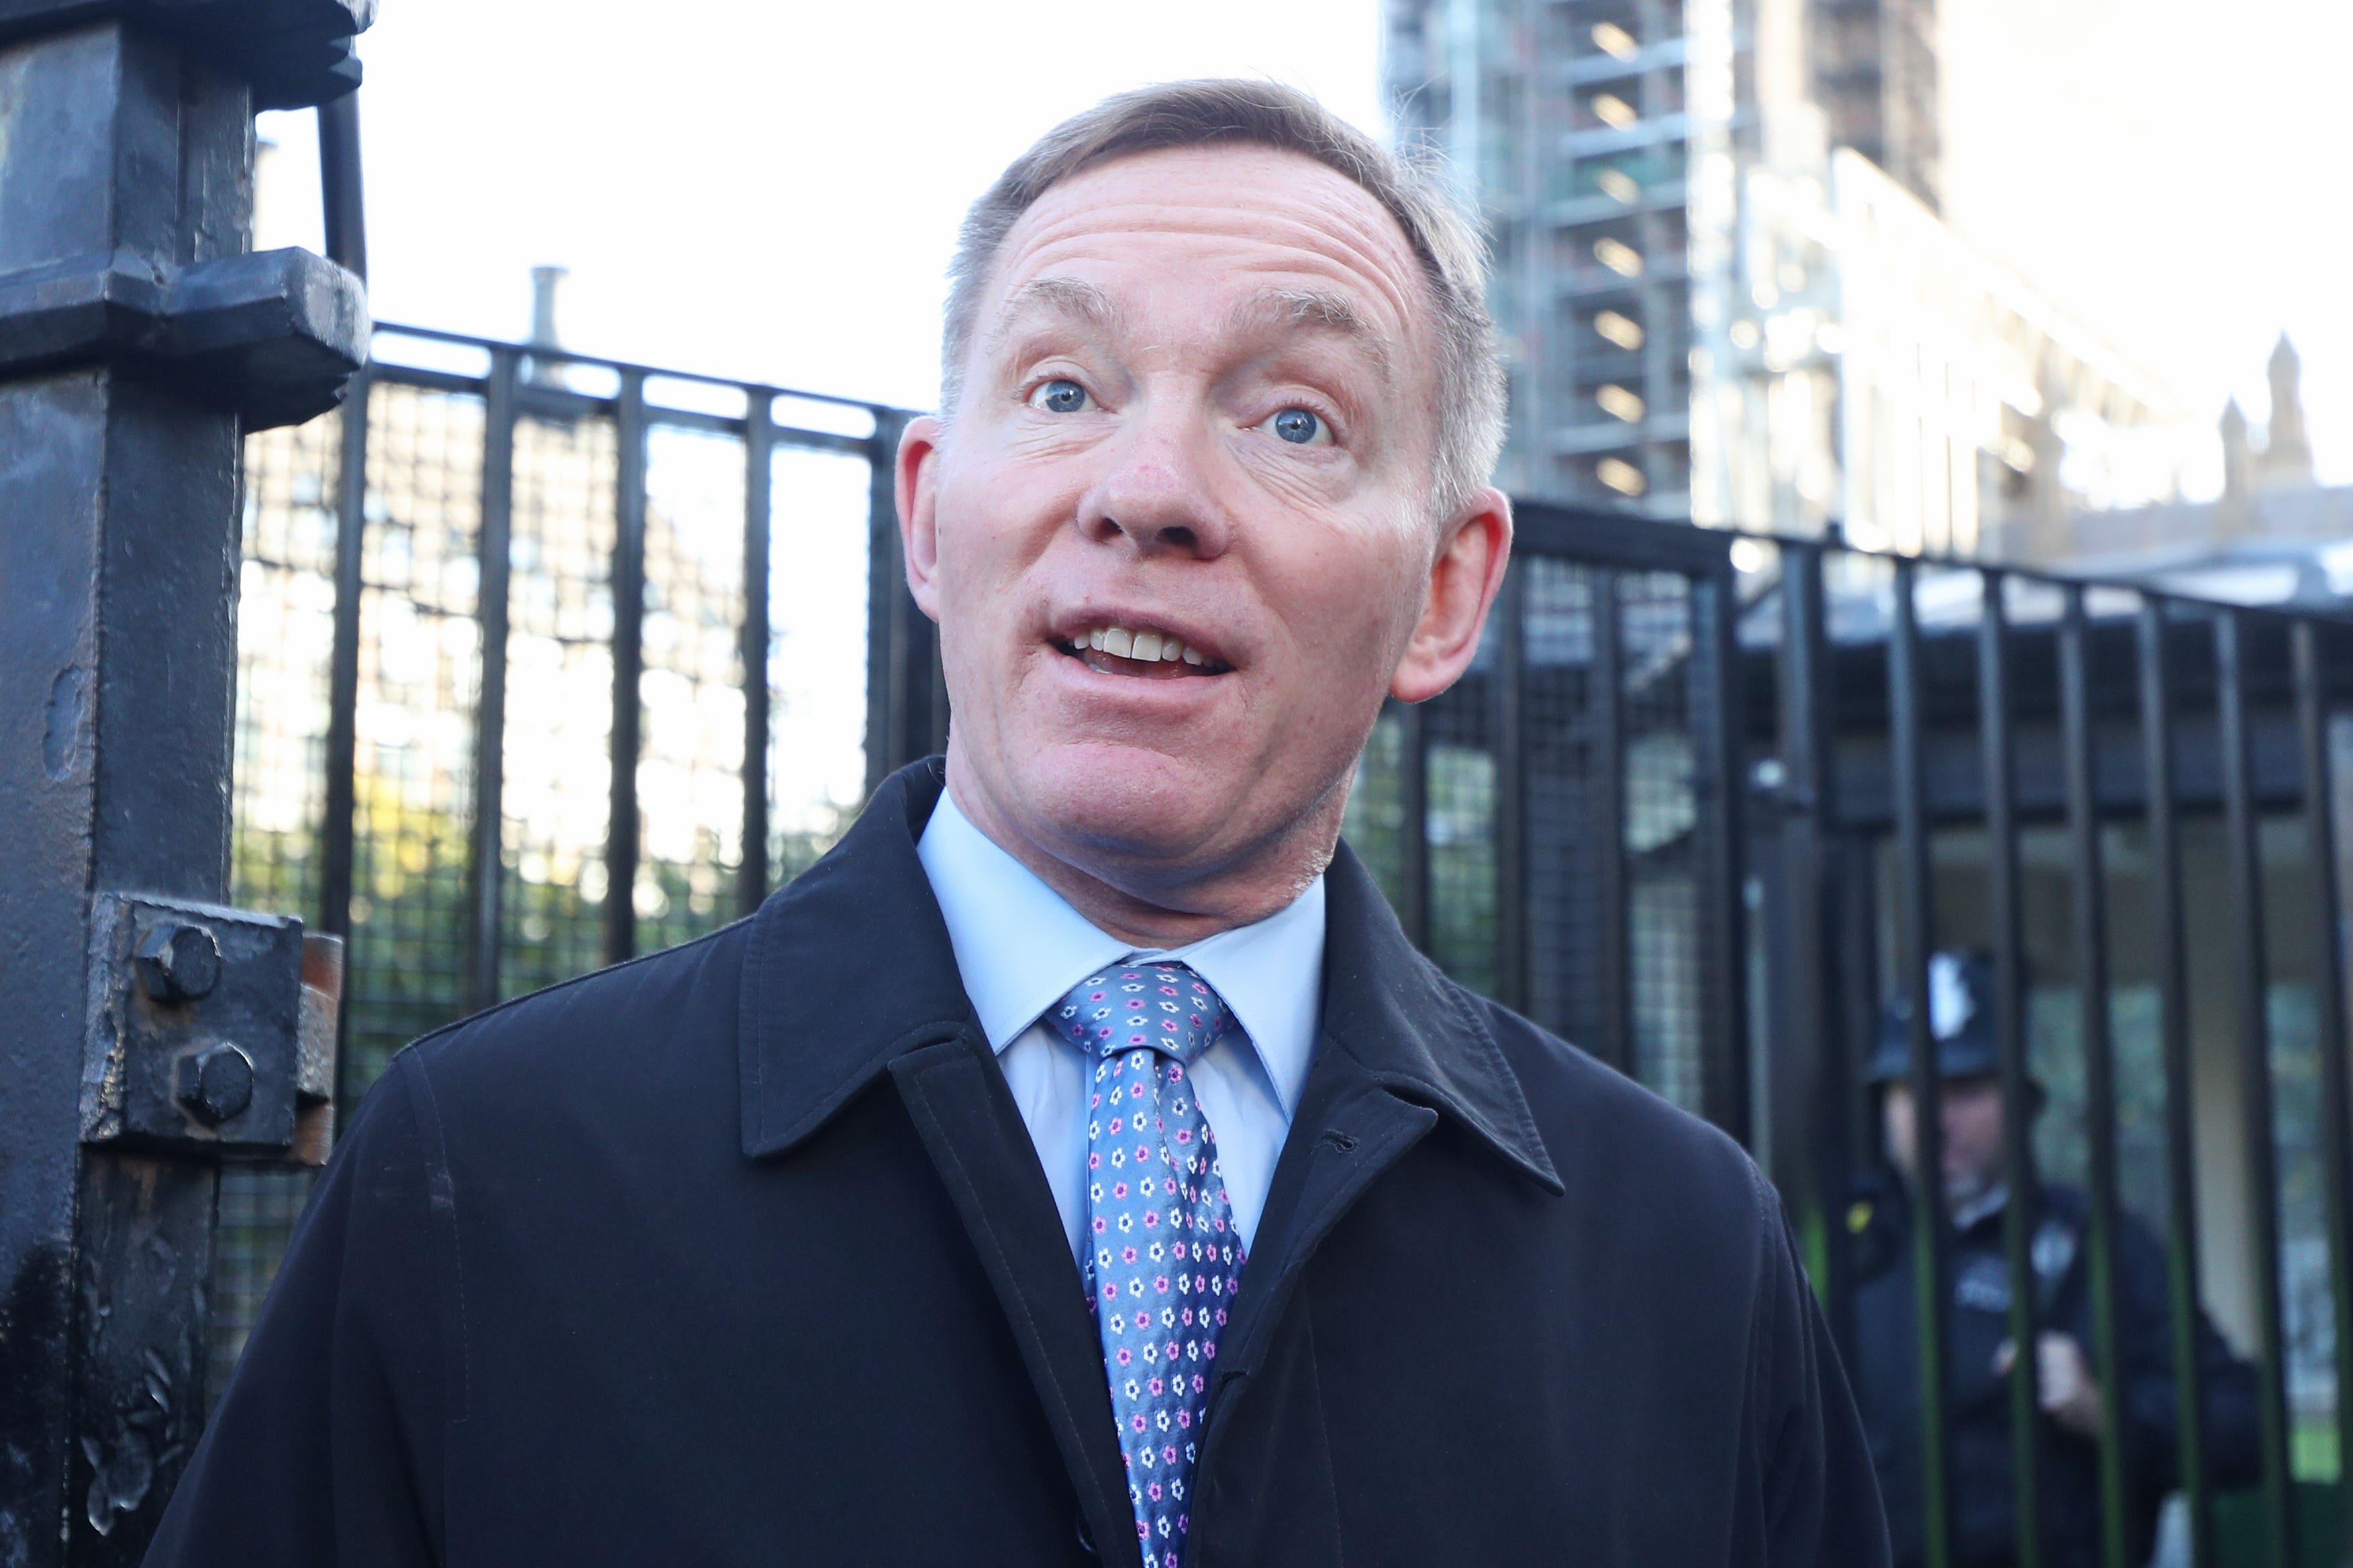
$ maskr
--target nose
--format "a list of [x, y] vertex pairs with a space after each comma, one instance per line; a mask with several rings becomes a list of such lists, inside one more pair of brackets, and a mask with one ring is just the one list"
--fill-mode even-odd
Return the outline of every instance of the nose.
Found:
[[1171, 408], [1145, 414], [1111, 450], [1109, 467], [1082, 498], [1077, 519], [1081, 531], [1093, 542], [1126, 547], [1141, 558], [1169, 556], [1206, 560], [1223, 554], [1231, 544], [1232, 529], [1210, 485], [1210, 432], [1199, 416]]

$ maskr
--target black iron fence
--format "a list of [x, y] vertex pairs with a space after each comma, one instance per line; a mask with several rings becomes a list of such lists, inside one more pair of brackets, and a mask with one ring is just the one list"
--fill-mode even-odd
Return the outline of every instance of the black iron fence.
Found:
[[[871, 553], [874, 530], [892, 534], [891, 463], [904, 411], [421, 330], [382, 328], [373, 363], [340, 414], [248, 439], [232, 897], [248, 906], [292, 911], [350, 940], [340, 1099], [348, 1110], [406, 1039], [483, 1005], [723, 924], [821, 853], [869, 789], [869, 600], [881, 595], [883, 642], [898, 616], [894, 540]], [[215, 1389], [241, 1345], [310, 1182], [306, 1173], [233, 1169], [225, 1181], [215, 1279]]]
[[[1416, 938], [1457, 976], [1533, 1016], [1747, 1142], [1788, 1196], [1841, 1337], [1852, 1340], [1844, 1194], [1881, 1152], [1858, 1068], [1891, 996], [1926, 1019], [1929, 951], [1980, 947], [1995, 958], [2013, 1191], [2044, 1171], [2087, 1190], [2095, 1310], [2114, 1345], [2113, 1249], [2121, 1215], [2137, 1212], [2166, 1237], [2177, 1323], [2201, 1301], [2260, 1368], [2263, 1486], [2217, 1506], [2200, 1468], [2196, 1401], [2186, 1413], [2179, 1533], [2196, 1563], [2333, 1561], [2350, 1356], [2343, 885], [2353, 746], [2353, 626], [1945, 560], [1908, 559], [1528, 504], [1500, 611], [1468, 677], [1439, 700], [1384, 714], [1362, 763], [1347, 826]], [[882, 773], [942, 743], [948, 716], [929, 626], [902, 591], [889, 469], [903, 412], [448, 334], [391, 329], [345, 415], [249, 440], [237, 780], [236, 900], [303, 913], [349, 937], [345, 1103], [406, 1038], [480, 1005], [732, 920], [821, 852]], [[301, 1176], [252, 1171], [224, 1184], [216, 1359], [234, 1358], [304, 1188]], [[1928, 1226], [1913, 1265], [1930, 1301], [1945, 1300], [1943, 1229]], [[2030, 1078], [2052, 1102], [2031, 1141]], [[1932, 1517], [1949, 1511], [1930, 1441]]]
[[[1981, 949], [1994, 961], [2009, 1192], [2036, 1194], [2039, 1174], [2085, 1191], [2094, 1370], [2117, 1385], [2118, 1230], [2130, 1211], [2164, 1237], [2180, 1388], [2198, 1389], [2189, 1325], [2201, 1304], [2256, 1367], [2262, 1483], [2219, 1499], [2202, 1452], [2199, 1394], [2183, 1399], [2178, 1498], [2160, 1555], [2201, 1564], [2339, 1562], [2352, 1332], [2348, 1328], [2344, 848], [2353, 802], [2353, 624], [2010, 570], [1525, 506], [1513, 579], [1472, 675], [1440, 700], [1386, 716], [1364, 763], [1348, 828], [1428, 948], [1451, 969], [1741, 1137], [1773, 1173], [1800, 1226], [1841, 1344], [1855, 1346], [1848, 1197], [1884, 1152], [1862, 1068], [1889, 1002], [1909, 1003], [1921, 1170], [1937, 1171], [1938, 1078], [1927, 1068], [1932, 950]], [[1952, 1562], [1948, 1374], [1924, 1389], [1925, 1508], [1933, 1563]], [[2128, 1562], [2118, 1402], [2109, 1400], [2099, 1441], [2105, 1563]], [[1949, 1230], [1915, 1226], [1915, 1300], [1950, 1302]], [[2011, 1375], [2014, 1451], [2031, 1457], [2044, 1438], [2028, 1356]], [[2005, 1209], [2009, 1278], [2033, 1279], [2034, 1203]], [[2020, 1562], [2037, 1560], [2032, 1462], [2019, 1465]], [[1918, 1365], [1947, 1366], [1943, 1309], [1925, 1313]], [[2034, 1343], [2038, 1299], [2011, 1292], [2011, 1342]], [[1912, 1212], [1943, 1213], [1934, 1181]]]

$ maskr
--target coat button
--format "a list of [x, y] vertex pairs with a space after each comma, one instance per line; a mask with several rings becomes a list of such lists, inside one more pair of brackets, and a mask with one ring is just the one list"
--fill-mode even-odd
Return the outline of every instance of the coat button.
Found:
[[1079, 1544], [1090, 1555], [1100, 1555], [1086, 1518], [1082, 1514], [1075, 1518], [1075, 1533]]

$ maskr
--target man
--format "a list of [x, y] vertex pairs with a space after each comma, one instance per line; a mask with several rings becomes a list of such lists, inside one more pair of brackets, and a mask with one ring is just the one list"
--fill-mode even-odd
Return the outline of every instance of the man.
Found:
[[897, 470], [909, 585], [940, 630], [955, 718], [947, 755], [894, 775], [835, 851], [744, 923], [446, 1029], [400, 1056], [339, 1151], [162, 1534], [157, 1564], [1084, 1563], [1877, 1564], [1885, 1546], [1862, 1436], [1770, 1190], [1730, 1142], [1444, 978], [1413, 951], [1337, 832], [1354, 762], [1384, 699], [1426, 700], [1467, 667], [1505, 563], [1509, 506], [1484, 480], [1500, 438], [1501, 395], [1474, 238], [1430, 186], [1303, 96], [1265, 84], [1203, 81], [1116, 97], [1047, 134], [972, 209], [953, 271], [941, 416], [909, 427]]
[[[1950, 1462], [1958, 1565], [1978, 1568], [2013, 1563], [2017, 1548], [2008, 1377], [2011, 1287], [2003, 1232], [2010, 1194], [2003, 1180], [2004, 1105], [2000, 1083], [1992, 968], [1984, 956], [1957, 951], [1934, 953], [1929, 965], [1930, 1020], [1940, 1077], [1941, 1192], [1952, 1231], [1949, 1269]], [[1916, 1169], [1916, 1116], [1910, 1084], [1909, 1005], [1900, 1001], [1886, 1011], [1868, 1077], [1879, 1089], [1885, 1148], [1894, 1173], [1866, 1180], [1847, 1215], [1856, 1248], [1856, 1380], [1900, 1565], [1924, 1561], [1921, 1395], [1907, 1189]], [[2079, 1189], [2039, 1183], [2031, 1251], [2038, 1325], [2036, 1379], [2045, 1426], [2038, 1496], [2046, 1568], [2088, 1568], [2101, 1561], [2098, 1443], [2107, 1396], [2094, 1370], [2087, 1198]], [[2161, 1244], [2137, 1220], [2123, 1215], [2117, 1240], [2118, 1361], [2128, 1561], [2147, 1561], [2163, 1496], [2178, 1484], [2179, 1426], [2166, 1257]], [[2206, 1464], [2218, 1487], [2251, 1482], [2259, 1465], [2254, 1378], [2200, 1312], [2198, 1326]]]

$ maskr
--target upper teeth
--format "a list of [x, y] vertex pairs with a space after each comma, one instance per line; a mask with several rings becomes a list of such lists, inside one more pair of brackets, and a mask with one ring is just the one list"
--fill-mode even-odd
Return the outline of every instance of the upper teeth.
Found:
[[1182, 661], [1198, 667], [1205, 663], [1202, 654], [1186, 646], [1176, 637], [1151, 628], [1136, 631], [1116, 626], [1095, 628], [1072, 641], [1074, 648], [1091, 649], [1141, 661]]

